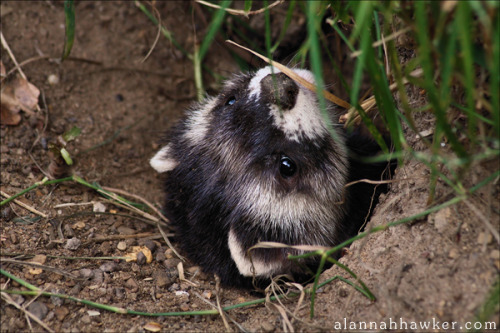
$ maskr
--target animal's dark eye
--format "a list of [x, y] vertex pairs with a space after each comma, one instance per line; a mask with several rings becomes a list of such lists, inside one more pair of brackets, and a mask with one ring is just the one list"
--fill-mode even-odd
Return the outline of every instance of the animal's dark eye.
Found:
[[232, 97], [229, 97], [226, 101], [225, 105], [229, 105], [229, 106], [233, 105], [236, 101], [236, 97], [234, 96], [230, 96]]
[[288, 178], [294, 176], [297, 170], [297, 169], [296, 165], [294, 161], [288, 157], [283, 155], [280, 160], [279, 169], [280, 173], [283, 178]]

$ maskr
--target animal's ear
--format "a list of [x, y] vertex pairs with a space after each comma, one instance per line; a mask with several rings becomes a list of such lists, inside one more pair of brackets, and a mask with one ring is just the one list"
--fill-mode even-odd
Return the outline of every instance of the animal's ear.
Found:
[[170, 145], [166, 145], [166, 146], [156, 153], [154, 157], [150, 160], [150, 164], [156, 171], [160, 173], [167, 172], [172, 170], [176, 167], [178, 163], [171, 155], [171, 150]]

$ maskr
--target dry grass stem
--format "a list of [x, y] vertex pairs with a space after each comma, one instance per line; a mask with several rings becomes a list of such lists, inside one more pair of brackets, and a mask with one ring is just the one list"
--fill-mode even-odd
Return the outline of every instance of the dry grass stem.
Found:
[[27, 78], [16, 59], [16, 58], [13, 53], [4, 37], [3, 33], [1, 32], [0, 31], [0, 35], [1, 43], [2, 45], [9, 55], [14, 64], [16, 69], [25, 80], [27, 80]]
[[[239, 15], [247, 17], [251, 15], [254, 15], [262, 13], [280, 4], [286, 2], [283, 0], [279, 0], [265, 7], [258, 10], [250, 11], [247, 12], [243, 10], [232, 9], [230, 8], [226, 8], [225, 11], [233, 15]], [[218, 9], [221, 8], [220, 6], [203, 0], [196, 0], [196, 2], [205, 6]]]
[[166, 223], [169, 223], [169, 220], [152, 204], [147, 200], [142, 197], [128, 192], [124, 190], [108, 187], [102, 187], [104, 190], [120, 194], [140, 201], [146, 205]]
[[214, 275], [216, 283], [215, 293], [216, 297], [217, 308], [222, 319], [227, 332], [232, 332], [226, 317], [226, 313], [223, 310], [220, 301], [220, 278], [216, 275]]
[[76, 276], [66, 271], [53, 267], [41, 264], [34, 262], [24, 261], [12, 259], [4, 258], [0, 258], [0, 262], [4, 263], [8, 263], [16, 265], [20, 265], [29, 266], [42, 269], [43, 270], [52, 272], [68, 277], [72, 279], [78, 279], [78, 276]]
[[[47, 218], [47, 214], [44, 213], [39, 211], [36, 209], [24, 203], [17, 199], [14, 199], [13, 202], [31, 212], [44, 218]], [[0, 194], [6, 198], [12, 197], [6, 193], [2, 191], [0, 191]]]
[[153, 10], [157, 17], [158, 25], [157, 23], [158, 29], [154, 42], [148, 52], [144, 57], [144, 58], [140, 60], [140, 63], [144, 63], [149, 57], [152, 53], [156, 46], [160, 38], [162, 29], [162, 23], [161, 16], [157, 9], [154, 5], [152, 2], [151, 6]]
[[[411, 30], [411, 29], [412, 28], [408, 27], [401, 30], [395, 32], [384, 38], [382, 34], [382, 40], [375, 41], [372, 45], [374, 48], [384, 44], [389, 41], [390, 41]], [[351, 58], [355, 58], [362, 54], [362, 50], [357, 50], [359, 51], [353, 52], [350, 56]]]
[[187, 260], [183, 257], [183, 256], [179, 254], [171, 243], [167, 234], [165, 233], [160, 225], [157, 226], [157, 227], [161, 235], [165, 241], [167, 245], [174, 253], [180, 260], [185, 261]]

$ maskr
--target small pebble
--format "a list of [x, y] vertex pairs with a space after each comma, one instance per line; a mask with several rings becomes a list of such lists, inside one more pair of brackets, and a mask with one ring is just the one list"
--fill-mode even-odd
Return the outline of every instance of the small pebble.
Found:
[[33, 314], [36, 317], [41, 320], [43, 320], [47, 314], [48, 313], [48, 309], [46, 305], [44, 303], [37, 301], [35, 301], [28, 306], [27, 310]]
[[108, 273], [113, 272], [117, 269], [117, 265], [115, 262], [109, 261], [100, 266], [99, 269], [103, 271], [104, 272]]
[[98, 269], [94, 269], [93, 272], [92, 283], [96, 285], [100, 285], [104, 280], [104, 273], [102, 270]]
[[459, 257], [459, 252], [456, 248], [452, 248], [449, 253], [448, 255], [450, 257], [448, 258], [455, 259]]
[[493, 250], [490, 254], [490, 258], [495, 259], [493, 260], [497, 260], [500, 259], [500, 251], [498, 250]]
[[174, 280], [167, 274], [158, 274], [157, 278], [156, 279], [156, 283], [157, 287], [163, 288], [164, 287], [172, 284]]
[[179, 262], [181, 262], [180, 259], [172, 258], [173, 259], [168, 259], [164, 261], [164, 265], [168, 268], [176, 268]]
[[146, 257], [142, 251], [139, 251], [137, 254], [137, 264], [140, 265], [144, 265], [146, 262]]
[[491, 233], [487, 232], [489, 233], [484, 232], [480, 232], [478, 236], [477, 243], [481, 245], [483, 244], [487, 244], [491, 243], [492, 239], [492, 237]]
[[71, 250], [73, 251], [78, 249], [81, 244], [81, 242], [78, 238], [74, 237], [68, 240], [67, 241], [64, 247], [66, 249]]
[[80, 322], [84, 324], [88, 324], [87, 325], [91, 323], [91, 319], [89, 315], [85, 315], [81, 317]]
[[148, 239], [144, 241], [143, 244], [145, 246], [153, 253], [155, 250], [157, 246], [155, 242], [152, 240]]
[[88, 279], [92, 278], [93, 274], [93, 271], [90, 269], [86, 268], [79, 270], [80, 277], [85, 278], [83, 279]]
[[138, 285], [136, 281], [132, 278], [131, 278], [126, 281], [125, 286], [128, 290], [129, 288], [131, 292], [134, 292], [138, 290]]
[[54, 310], [56, 318], [60, 321], [63, 321], [65, 317], [69, 314], [69, 310], [65, 307], [63, 306], [59, 306], [61, 307], [56, 307]]
[[166, 248], [164, 255], [165, 253], [165, 257], [168, 259], [170, 259], [174, 258], [174, 253], [172, 249], [168, 248], [167, 250]]
[[123, 251], [127, 249], [127, 243], [124, 241], [120, 241], [117, 245], [117, 249], [121, 251]]
[[166, 258], [163, 251], [157, 251], [155, 258], [156, 261], [158, 262], [162, 262], [167, 259]]
[[47, 79], [47, 82], [51, 85], [53, 86], [59, 84], [60, 80], [58, 76], [55, 74], [50, 74]]

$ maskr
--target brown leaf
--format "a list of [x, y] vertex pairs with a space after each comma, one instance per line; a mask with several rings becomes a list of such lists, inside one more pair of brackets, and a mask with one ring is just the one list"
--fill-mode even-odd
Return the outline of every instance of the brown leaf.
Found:
[[0, 108], [0, 124], [7, 125], [18, 125], [21, 119], [21, 115], [18, 113], [12, 113], [8, 108], [4, 107], [4, 99], [3, 95], [1, 96], [2, 102]]
[[0, 99], [1, 99], [1, 114], [0, 123], [7, 125], [15, 125], [19, 124], [21, 117], [19, 113], [22, 110], [28, 113], [33, 113], [38, 103], [38, 99], [40, 92], [38, 88], [23, 78], [20, 77], [13, 80], [2, 87]]

